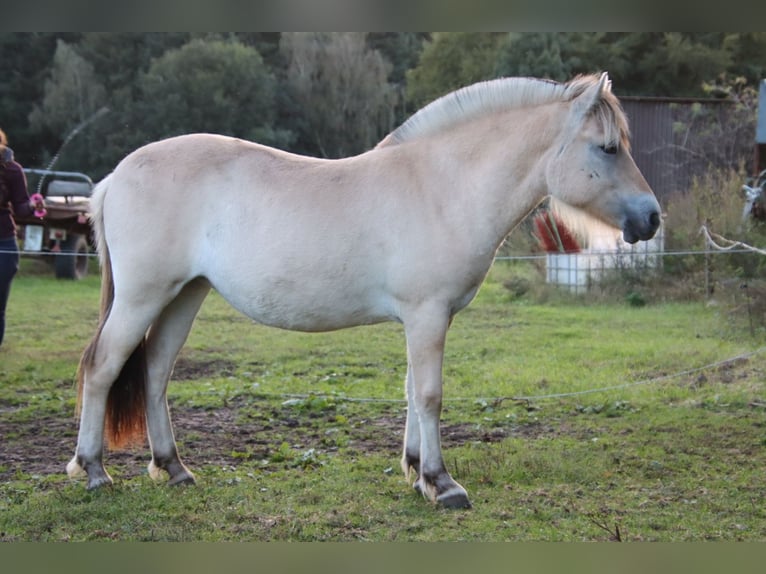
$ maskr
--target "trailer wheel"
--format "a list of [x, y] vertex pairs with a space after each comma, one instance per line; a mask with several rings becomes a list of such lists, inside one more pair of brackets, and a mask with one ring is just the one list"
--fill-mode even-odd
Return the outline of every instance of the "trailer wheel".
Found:
[[80, 234], [70, 234], [61, 244], [61, 253], [55, 256], [55, 276], [60, 279], [65, 279], [78, 280], [83, 278], [87, 275], [88, 269], [88, 242], [85, 236]]

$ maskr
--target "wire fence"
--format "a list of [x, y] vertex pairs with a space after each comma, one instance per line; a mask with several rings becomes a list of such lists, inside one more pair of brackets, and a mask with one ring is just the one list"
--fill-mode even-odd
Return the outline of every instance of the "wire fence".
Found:
[[[752, 249], [741, 248], [736, 249], [729, 249], [722, 251], [717, 249], [697, 250], [682, 250], [658, 252], [656, 255], [662, 257], [704, 255], [735, 253], [752, 253]], [[6, 254], [17, 253], [21, 256], [28, 257], [51, 256], [71, 256], [74, 252], [58, 251], [33, 251], [21, 249], [17, 251], [4, 250], [0, 249], [0, 254]], [[494, 261], [520, 261], [545, 260], [548, 254], [544, 253], [532, 253], [528, 254], [500, 255], [496, 256]], [[620, 255], [625, 253], [616, 250], [599, 252], [599, 255]], [[99, 257], [95, 252], [91, 251], [86, 254], [79, 254], [83, 256], [94, 257]]]
[[[588, 395], [628, 389], [633, 387], [657, 384], [687, 376], [713, 370], [731, 364], [746, 360], [766, 352], [766, 346], [757, 349], [739, 354], [735, 356], [696, 367], [682, 370], [671, 374], [619, 384], [590, 388], [577, 391], [532, 395], [481, 396], [471, 397], [444, 397], [442, 401], [452, 403], [474, 403], [489, 404], [497, 406], [507, 401], [529, 403], [554, 399], [571, 398]], [[402, 405], [407, 405], [407, 399], [403, 398], [359, 397], [349, 397], [342, 394], [318, 393], [305, 394], [293, 393], [272, 393], [255, 391], [250, 394], [259, 398], [270, 400], [282, 400], [284, 405], [295, 405], [307, 400], [318, 399], [350, 403], [368, 403]]]
[[0, 249], [0, 254], [18, 254], [23, 257], [38, 257], [42, 256], [49, 257], [64, 256], [71, 257], [76, 254], [79, 257], [85, 257], [96, 258], [98, 257], [97, 253], [91, 251], [84, 253], [69, 251], [40, 251], [18, 250], [19, 251], [3, 250]]
[[[766, 251], [738, 242], [733, 242], [738, 245], [726, 246], [715, 246], [707, 249], [687, 250], [668, 250], [650, 254], [659, 257], [721, 255], [730, 254], [758, 253], [766, 256]], [[26, 257], [54, 256], [71, 256], [74, 252], [60, 251], [36, 251], [20, 249], [12, 251], [0, 249], [0, 254], [6, 254], [17, 253], [21, 256]], [[544, 260], [548, 257], [549, 253], [530, 253], [526, 254], [497, 255], [494, 261], [525, 261]], [[625, 255], [625, 251], [615, 250], [600, 251], [595, 255], [604, 256], [616, 256]], [[93, 250], [86, 253], [79, 253], [78, 255], [96, 258], [99, 256]]]
[[[685, 256], [722, 254], [733, 253], [753, 253], [752, 249], [742, 248], [737, 248], [724, 251], [717, 249], [679, 250], [669, 250], [651, 254], [661, 257]], [[545, 253], [536, 253], [534, 254], [524, 254], [500, 255], [495, 258], [496, 261], [513, 261], [536, 260], [545, 260], [549, 254]], [[624, 251], [614, 250], [609, 251], [599, 251], [597, 255], [613, 256], [624, 255]]]

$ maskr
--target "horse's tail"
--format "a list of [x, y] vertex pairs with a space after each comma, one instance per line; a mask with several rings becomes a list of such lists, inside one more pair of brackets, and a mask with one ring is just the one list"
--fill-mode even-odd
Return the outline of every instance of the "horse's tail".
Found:
[[[117, 449], [143, 441], [146, 435], [145, 410], [146, 364], [145, 337], [135, 349], [127, 360], [110, 388], [107, 400], [105, 426], [105, 435], [109, 449]], [[103, 204], [111, 176], [108, 176], [97, 185], [91, 199], [91, 221], [100, 262], [101, 276], [100, 316], [96, 334], [83, 352], [77, 372], [78, 385], [77, 414], [80, 411], [86, 371], [93, 366], [99, 341], [105, 324], [110, 314], [114, 298], [114, 288], [110, 256], [104, 233]]]

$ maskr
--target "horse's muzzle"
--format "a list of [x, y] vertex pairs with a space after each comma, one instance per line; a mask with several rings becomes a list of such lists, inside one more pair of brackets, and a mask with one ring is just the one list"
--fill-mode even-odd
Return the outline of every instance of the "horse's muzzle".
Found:
[[645, 241], [651, 239], [657, 231], [661, 222], [661, 217], [658, 204], [653, 200], [654, 206], [638, 210], [633, 217], [626, 218], [622, 231], [624, 240], [628, 243], [633, 244], [640, 240]]

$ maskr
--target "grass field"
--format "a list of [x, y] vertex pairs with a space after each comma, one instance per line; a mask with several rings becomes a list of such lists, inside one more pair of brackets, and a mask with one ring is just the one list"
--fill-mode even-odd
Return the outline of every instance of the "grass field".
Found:
[[764, 336], [732, 321], [720, 308], [698, 303], [652, 303], [637, 308], [620, 301], [590, 305], [560, 297], [543, 304], [511, 296], [502, 283], [515, 274], [515, 267], [498, 263], [474, 303], [457, 317], [449, 336], [445, 366], [444, 450], [449, 469], [468, 490], [475, 508], [470, 511], [441, 511], [414, 493], [398, 469], [404, 420], [403, 385], [405, 361], [402, 327], [390, 324], [309, 336], [260, 327], [232, 310], [215, 293], [208, 298], [176, 367], [169, 398], [181, 455], [198, 477], [197, 487], [170, 488], [147, 477], [148, 448], [107, 454], [106, 463], [115, 480], [114, 488], [88, 493], [82, 481], [70, 481], [63, 472], [76, 443], [74, 374], [80, 353], [93, 332], [97, 318], [99, 287], [96, 275], [79, 282], [59, 282], [46, 275], [25, 272], [15, 281], [8, 310], [6, 341], [0, 351], [0, 541], [152, 540], [157, 541], [375, 540], [449, 541], [462, 540], [627, 541], [766, 540], [765, 484], [766, 408]]

